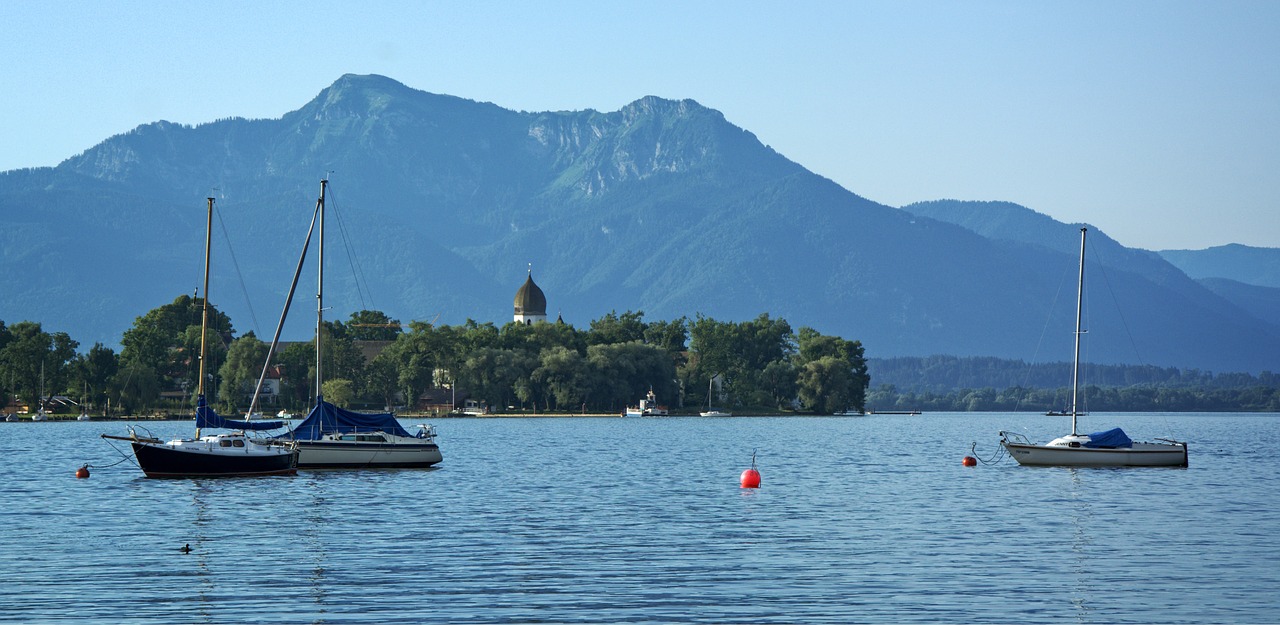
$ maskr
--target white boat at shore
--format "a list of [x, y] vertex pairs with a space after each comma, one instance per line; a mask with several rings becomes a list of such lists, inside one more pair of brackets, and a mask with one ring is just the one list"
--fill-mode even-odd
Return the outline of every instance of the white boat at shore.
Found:
[[668, 416], [668, 409], [664, 406], [658, 406], [655, 395], [651, 387], [644, 399], [640, 400], [639, 405], [635, 407], [627, 407], [622, 415], [625, 417], [647, 417]]
[[720, 411], [713, 408], [712, 406], [713, 384], [716, 376], [709, 379], [708, 390], [708, 406], [707, 410], [700, 413], [700, 416], [707, 417], [729, 417], [733, 416], [732, 413]]

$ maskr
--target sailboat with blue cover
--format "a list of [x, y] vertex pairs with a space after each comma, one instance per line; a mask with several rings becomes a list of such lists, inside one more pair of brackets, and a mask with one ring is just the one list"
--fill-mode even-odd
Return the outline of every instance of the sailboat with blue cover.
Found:
[[298, 466], [304, 468], [361, 468], [428, 467], [442, 461], [442, 455], [436, 441], [434, 429], [428, 425], [420, 425], [418, 434], [410, 434], [398, 421], [393, 413], [364, 413], [344, 409], [324, 400], [322, 363], [324, 256], [324, 215], [327, 180], [322, 180], [316, 210], [319, 226], [318, 259], [317, 318], [315, 348], [315, 372], [316, 404], [304, 420], [277, 440], [298, 446], [299, 452]]
[[[189, 439], [179, 438], [167, 441], [151, 436], [139, 436], [132, 427], [127, 437], [102, 434], [103, 438], [130, 442], [137, 463], [148, 478], [187, 478], [286, 475], [295, 474], [299, 451], [291, 445], [282, 445], [267, 438], [249, 437], [244, 432], [280, 429], [284, 423], [280, 421], [238, 421], [224, 418], [208, 405], [204, 392], [206, 339], [208, 328], [208, 288], [213, 198], [208, 198], [208, 219], [205, 250], [204, 297], [202, 308], [201, 337], [197, 397], [195, 438]], [[234, 430], [230, 432], [201, 436], [204, 428]]]
[[1157, 442], [1134, 442], [1120, 427], [1084, 435], [1078, 432], [1077, 421], [1082, 413], [1078, 410], [1080, 343], [1082, 333], [1081, 321], [1084, 281], [1086, 228], [1081, 228], [1079, 279], [1076, 313], [1075, 350], [1070, 411], [1072, 432], [1042, 445], [1033, 444], [1022, 434], [1001, 431], [1001, 444], [1019, 464], [1037, 466], [1114, 467], [1188, 467], [1188, 443], [1158, 438]]

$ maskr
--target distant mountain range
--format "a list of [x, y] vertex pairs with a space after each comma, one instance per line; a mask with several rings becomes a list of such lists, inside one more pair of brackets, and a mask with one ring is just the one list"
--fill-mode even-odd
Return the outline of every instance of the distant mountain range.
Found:
[[[56, 167], [0, 172], [0, 321], [37, 320], [82, 342], [115, 345], [135, 318], [199, 285], [206, 196], [217, 197], [212, 300], [231, 316], [237, 330], [271, 334], [324, 176], [332, 179], [326, 253], [326, 318], [344, 319], [359, 308], [382, 309], [394, 318], [459, 323], [469, 318], [502, 324], [511, 319], [512, 299], [530, 267], [549, 302], [549, 315], [582, 326], [610, 311], [642, 310], [649, 320], [701, 314], [724, 320], [752, 319], [762, 312], [863, 342], [869, 357], [945, 354], [1057, 361], [1070, 358], [1078, 229], [1015, 204], [941, 201], [894, 208], [869, 201], [791, 162], [698, 102], [644, 97], [617, 111], [525, 112], [415, 90], [381, 76], [345, 75], [295, 112], [270, 120], [225, 119], [192, 127], [157, 121], [108, 139]], [[1088, 358], [1099, 363], [1151, 364], [1228, 371], [1275, 370], [1280, 363], [1280, 286], [1250, 271], [1259, 264], [1203, 252], [1155, 252], [1126, 248], [1094, 229], [1090, 239]], [[299, 295], [285, 338], [309, 339], [315, 308]], [[1280, 250], [1251, 248], [1274, 263]]]

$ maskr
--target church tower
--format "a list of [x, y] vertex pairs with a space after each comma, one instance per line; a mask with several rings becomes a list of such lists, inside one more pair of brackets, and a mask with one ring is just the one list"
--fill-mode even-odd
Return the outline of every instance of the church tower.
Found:
[[514, 322], [528, 325], [538, 322], [546, 322], [546, 299], [542, 290], [532, 280], [530, 265], [529, 274], [525, 282], [518, 290], [514, 299]]

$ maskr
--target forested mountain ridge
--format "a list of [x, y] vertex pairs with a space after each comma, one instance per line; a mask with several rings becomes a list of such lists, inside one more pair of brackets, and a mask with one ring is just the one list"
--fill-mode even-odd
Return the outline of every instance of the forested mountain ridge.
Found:
[[1233, 244], [1198, 250], [1165, 250], [1158, 252], [1161, 256], [1194, 279], [1223, 278], [1250, 285], [1274, 288], [1280, 288], [1280, 248], [1264, 248]]
[[[1203, 291], [1208, 290], [1237, 308], [1269, 324], [1275, 332], [1280, 330], [1280, 275], [1280, 249], [1231, 245], [1199, 251], [1151, 251], [1127, 248], [1094, 228], [1089, 238], [1089, 256], [1098, 259], [1100, 265], [1138, 273], [1148, 279], [1178, 291], [1191, 298], [1203, 299]], [[1067, 253], [1077, 249], [1071, 235], [1078, 226], [1063, 224], [1030, 209], [1010, 202], [974, 202], [951, 200], [915, 203], [902, 208], [908, 212], [956, 224], [990, 238], [1045, 247]]]
[[[791, 162], [718, 113], [693, 101], [643, 97], [617, 111], [524, 112], [409, 88], [387, 77], [346, 75], [297, 110], [270, 120], [226, 119], [190, 127], [159, 121], [109, 139], [57, 166], [0, 173], [1, 320], [38, 320], [81, 341], [114, 344], [134, 318], [199, 284], [205, 196], [217, 197], [216, 243], [212, 299], [232, 317], [237, 331], [269, 335], [299, 252], [322, 176], [332, 179], [326, 301], [339, 319], [358, 309], [381, 309], [396, 318], [461, 323], [467, 318], [504, 323], [511, 314], [511, 297], [530, 268], [548, 298], [550, 316], [581, 324], [611, 311], [642, 310], [650, 320], [701, 315], [743, 321], [765, 312], [826, 333], [862, 341], [872, 358], [936, 353], [1030, 359], [1046, 332], [1057, 343], [1069, 344], [1071, 307], [1060, 295], [1063, 271], [1074, 267], [1078, 233], [1064, 224], [1050, 246], [978, 231], [869, 201]], [[1108, 275], [1125, 316], [1095, 308], [1093, 357], [1102, 362], [1134, 362], [1235, 372], [1275, 368], [1280, 332], [1195, 282], [1152, 253], [1124, 248], [1093, 231], [1107, 264], [1115, 252], [1125, 266]], [[307, 339], [314, 324], [296, 310], [286, 338]]]

